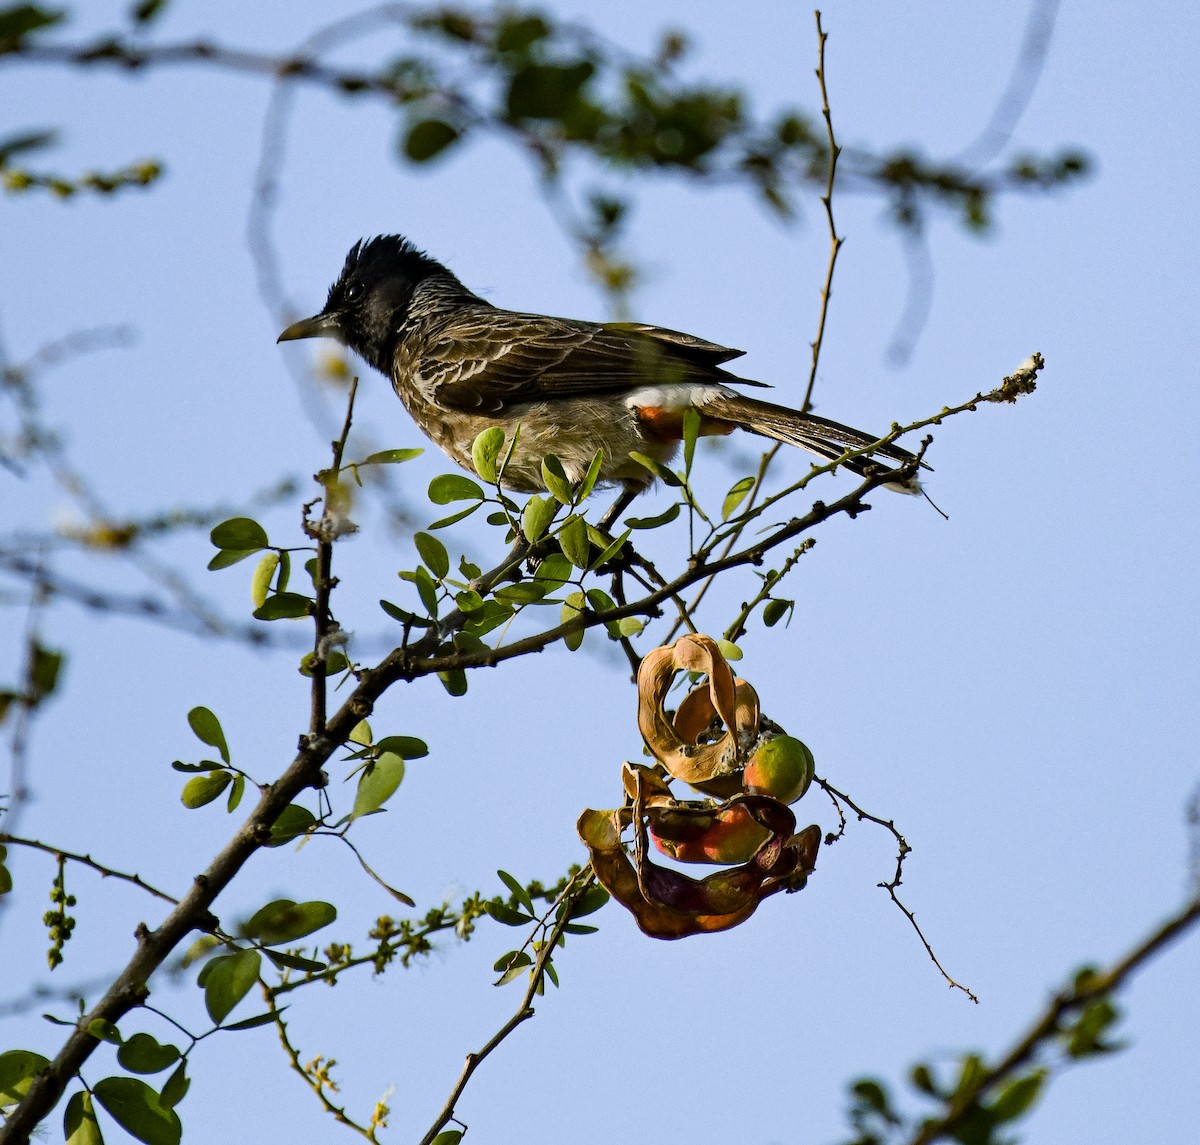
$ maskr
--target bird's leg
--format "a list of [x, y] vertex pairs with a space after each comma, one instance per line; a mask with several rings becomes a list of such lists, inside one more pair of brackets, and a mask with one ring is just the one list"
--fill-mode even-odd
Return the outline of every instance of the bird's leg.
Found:
[[600, 519], [597, 526], [602, 532], [608, 532], [645, 486], [641, 484], [626, 483], [621, 493], [613, 504]]

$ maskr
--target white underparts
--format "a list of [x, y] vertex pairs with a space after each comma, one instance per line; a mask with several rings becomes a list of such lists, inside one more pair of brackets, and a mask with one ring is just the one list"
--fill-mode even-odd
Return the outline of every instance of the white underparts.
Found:
[[631, 391], [625, 396], [624, 403], [627, 409], [650, 408], [670, 410], [681, 410], [701, 407], [717, 396], [730, 397], [736, 395], [736, 391], [722, 385], [695, 383], [682, 383], [666, 386], [643, 386]]

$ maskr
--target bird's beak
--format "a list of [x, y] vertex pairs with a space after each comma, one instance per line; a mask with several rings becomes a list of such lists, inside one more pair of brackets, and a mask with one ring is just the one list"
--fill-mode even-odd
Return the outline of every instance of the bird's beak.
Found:
[[336, 316], [322, 313], [296, 322], [287, 327], [278, 337], [277, 342], [322, 337], [341, 338], [341, 331]]

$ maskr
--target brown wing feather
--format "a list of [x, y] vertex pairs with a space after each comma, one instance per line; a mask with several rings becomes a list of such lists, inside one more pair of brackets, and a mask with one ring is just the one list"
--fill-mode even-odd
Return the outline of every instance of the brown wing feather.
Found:
[[671, 330], [632, 324], [606, 325], [488, 308], [458, 313], [422, 342], [418, 356], [403, 365], [420, 389], [443, 406], [495, 413], [510, 405], [551, 396], [582, 396], [621, 392], [641, 385], [695, 382], [740, 382], [718, 366], [741, 352]]

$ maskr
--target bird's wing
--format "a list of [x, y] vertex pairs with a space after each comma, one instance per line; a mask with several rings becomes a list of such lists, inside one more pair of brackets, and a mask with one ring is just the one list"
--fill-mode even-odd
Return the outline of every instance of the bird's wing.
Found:
[[625, 391], [641, 385], [740, 381], [719, 368], [719, 364], [739, 355], [738, 351], [674, 331], [634, 324], [601, 324], [486, 308], [460, 311], [423, 337], [402, 343], [397, 352], [397, 373], [408, 378], [430, 398], [448, 407], [495, 413], [510, 405], [555, 396], [581, 396]]

